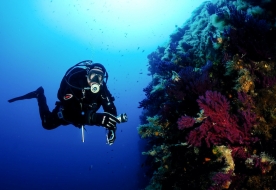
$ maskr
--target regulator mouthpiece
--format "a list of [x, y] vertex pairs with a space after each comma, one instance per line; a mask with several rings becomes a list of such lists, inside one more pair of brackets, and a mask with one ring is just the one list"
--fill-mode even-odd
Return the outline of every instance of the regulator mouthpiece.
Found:
[[100, 89], [100, 85], [97, 83], [93, 83], [91, 86], [91, 92], [94, 93], [98, 93]]

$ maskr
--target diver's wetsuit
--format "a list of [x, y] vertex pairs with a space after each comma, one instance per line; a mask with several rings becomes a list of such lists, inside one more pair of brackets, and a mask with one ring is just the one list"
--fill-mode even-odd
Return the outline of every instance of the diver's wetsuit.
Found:
[[[94, 113], [102, 106], [104, 111], [109, 113], [117, 117], [117, 112], [114, 103], [113, 104], [114, 99], [108, 90], [105, 82], [104, 81], [98, 93], [93, 93], [89, 90], [84, 90], [78, 89], [71, 87], [74, 86], [80, 88], [89, 87], [87, 81], [86, 70], [81, 68], [76, 68], [69, 72], [73, 74], [64, 77], [61, 82], [60, 87], [57, 95], [60, 102], [56, 102], [56, 106], [52, 112], [49, 111], [44, 93], [38, 95], [38, 101], [39, 109], [43, 127], [50, 130], [56, 128], [61, 125], [65, 125], [72, 124], [77, 127], [81, 127], [81, 125], [94, 125], [90, 119], [90, 115]], [[68, 81], [68, 84], [64, 78], [66, 77]]]

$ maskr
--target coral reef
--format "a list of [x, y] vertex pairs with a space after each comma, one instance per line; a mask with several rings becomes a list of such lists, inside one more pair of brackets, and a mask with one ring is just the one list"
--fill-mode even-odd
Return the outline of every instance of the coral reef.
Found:
[[147, 142], [147, 146], [142, 154], [150, 159], [148, 163], [151, 169], [150, 182], [145, 189], [269, 189], [273, 189], [276, 185], [275, 152], [276, 142], [276, 71], [275, 67], [276, 55], [276, 32], [274, 2], [263, 0], [214, 0], [205, 2], [195, 10], [190, 18], [170, 36], [170, 40], [167, 46], [159, 47], [148, 56], [149, 64], [149, 74], [153, 76], [151, 83], [144, 90], [146, 98], [141, 101], [139, 107], [144, 109], [141, 116], [141, 124], [138, 128], [139, 135]]

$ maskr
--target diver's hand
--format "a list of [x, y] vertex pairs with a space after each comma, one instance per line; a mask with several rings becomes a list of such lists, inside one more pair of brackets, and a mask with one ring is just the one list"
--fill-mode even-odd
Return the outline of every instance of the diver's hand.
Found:
[[103, 113], [94, 113], [92, 116], [92, 121], [95, 125], [99, 125], [105, 127], [109, 129], [115, 129], [116, 127], [116, 123], [120, 123], [120, 121], [116, 118], [117, 117], [109, 113], [105, 112]]

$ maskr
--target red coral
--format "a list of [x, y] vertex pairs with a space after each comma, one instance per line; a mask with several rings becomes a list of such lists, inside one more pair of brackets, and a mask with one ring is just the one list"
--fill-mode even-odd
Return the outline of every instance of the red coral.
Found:
[[[250, 131], [252, 127], [256, 122], [256, 115], [250, 110], [254, 102], [250, 97], [245, 94], [238, 94], [240, 100], [243, 104], [245, 108], [238, 112], [237, 115], [231, 114], [229, 113], [230, 105], [225, 96], [218, 92], [206, 91], [205, 96], [200, 96], [197, 101], [199, 106], [204, 112], [204, 119], [201, 125], [190, 132], [187, 138], [188, 143], [194, 146], [202, 146], [202, 140], [205, 139], [206, 146], [211, 148], [211, 144], [217, 145], [226, 144], [233, 146], [240, 145], [248, 144], [256, 142], [259, 139], [251, 137]], [[178, 119], [178, 127], [181, 131], [186, 128], [192, 127], [196, 121], [195, 119], [189, 116], [183, 116]], [[238, 155], [243, 157], [245, 155]]]
[[200, 147], [202, 143], [201, 143], [204, 136], [203, 132], [198, 128], [197, 128], [193, 130], [189, 133], [188, 140], [188, 142], [194, 146], [199, 147]]
[[225, 114], [228, 112], [230, 107], [228, 102], [227, 99], [218, 92], [206, 91], [205, 96], [200, 96], [198, 100], [197, 101], [201, 109], [203, 109], [206, 116], [209, 116], [215, 118], [219, 117], [221, 114]]
[[256, 114], [253, 113], [248, 109], [244, 110], [243, 109], [240, 113], [242, 116], [244, 123], [243, 121], [243, 125], [244, 133], [248, 134], [250, 131], [252, 127], [252, 125], [256, 123]]
[[238, 92], [238, 98], [241, 103], [243, 106], [243, 107], [248, 108], [250, 109], [254, 103], [253, 98], [249, 95], [243, 92]]
[[[245, 93], [241, 92], [238, 93], [238, 98], [241, 103], [242, 103], [243, 107], [239, 112], [240, 117], [243, 128], [243, 133], [244, 131], [246, 138], [248, 137], [249, 139], [250, 135], [250, 131], [252, 127], [252, 126], [256, 124], [257, 117], [255, 113], [251, 111], [255, 105], [255, 104], [252, 97], [249, 95]], [[258, 138], [250, 138], [251, 142], [255, 142], [259, 140]]]
[[186, 128], [192, 127], [194, 125], [195, 121], [195, 119], [191, 117], [187, 116], [182, 116], [182, 117], [178, 119], [177, 124], [178, 122], [178, 129], [182, 130]]
[[232, 147], [231, 150], [232, 150], [231, 155], [232, 153], [232, 157], [237, 158], [244, 159], [244, 160], [250, 157], [250, 155], [248, 151], [247, 151], [245, 147]]
[[[195, 146], [201, 146], [201, 142], [197, 142], [205, 139], [206, 144], [208, 148], [213, 144], [217, 145], [226, 143], [227, 144], [243, 144], [247, 141], [249, 141], [248, 134], [249, 130], [241, 129], [238, 124], [238, 120], [237, 116], [229, 114], [230, 105], [226, 98], [218, 92], [206, 91], [205, 96], [200, 96], [197, 101], [200, 107], [200, 108], [204, 110], [204, 115], [208, 117], [203, 121], [200, 127], [195, 130], [190, 132], [187, 139], [189, 143]], [[252, 122], [252, 119], [244, 119], [246, 124]], [[249, 113], [244, 113], [244, 116], [247, 117]]]

